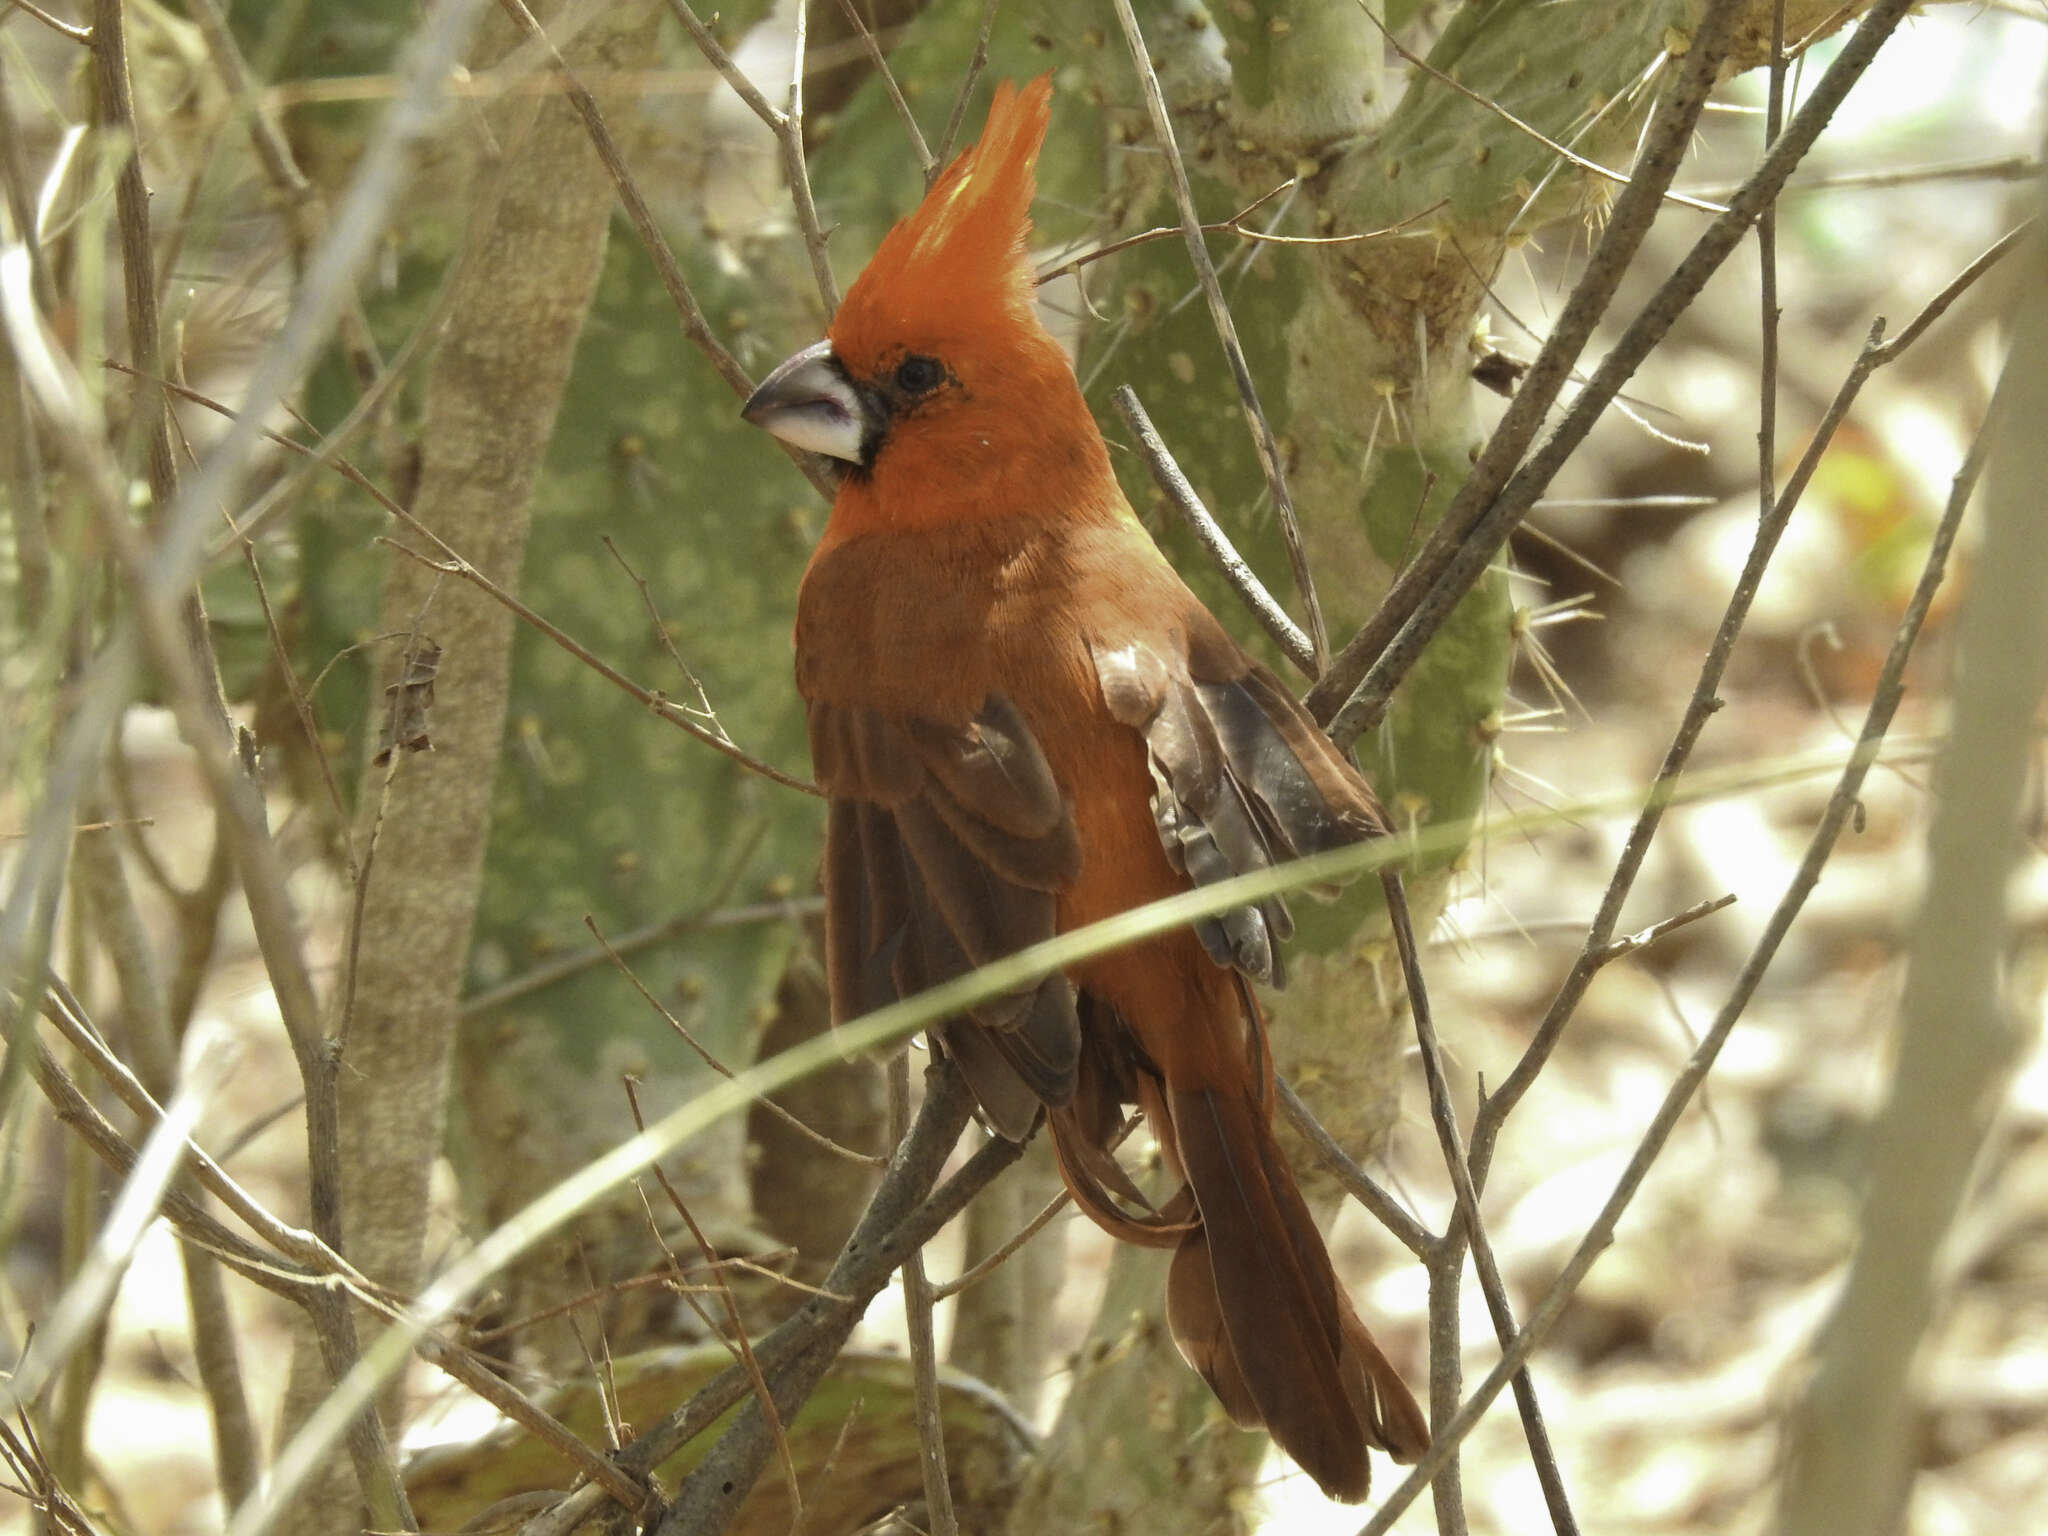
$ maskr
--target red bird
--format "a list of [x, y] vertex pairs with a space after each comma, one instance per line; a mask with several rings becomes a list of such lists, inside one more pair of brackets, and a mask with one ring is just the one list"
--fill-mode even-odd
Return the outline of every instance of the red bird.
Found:
[[[746, 419], [845, 468], [799, 596], [794, 648], [816, 776], [830, 800], [825, 867], [828, 967], [835, 1016], [849, 1019], [1039, 941], [1210, 881], [1379, 835], [1386, 827], [1372, 792], [1269, 671], [1247, 657], [1160, 555], [1123, 496], [1065, 354], [1037, 320], [1026, 238], [1051, 84], [998, 88], [984, 134], [887, 235], [820, 342], [781, 365], [745, 404]], [[1046, 1110], [1063, 1175], [1078, 1205], [1115, 1237], [1172, 1249], [1168, 1317], [1178, 1347], [1240, 1426], [1263, 1426], [1330, 1497], [1357, 1502], [1368, 1492], [1368, 1447], [1412, 1460], [1429, 1442], [1416, 1402], [1356, 1316], [1271, 1130], [1272, 1066], [1250, 979], [1281, 980], [1275, 944], [1291, 930], [1284, 904], [1275, 899], [1081, 963], [1028, 991], [985, 1003], [936, 1032], [997, 1133], [1022, 1140]], [[1125, 1104], [1139, 1104], [1184, 1189], [1154, 1210], [1110, 1154]]]

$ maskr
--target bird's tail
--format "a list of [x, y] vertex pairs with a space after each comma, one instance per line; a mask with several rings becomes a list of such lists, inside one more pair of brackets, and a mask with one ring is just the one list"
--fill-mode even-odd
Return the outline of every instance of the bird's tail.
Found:
[[1382, 1449], [1399, 1462], [1414, 1461], [1429, 1445], [1428, 1427], [1412, 1395], [1359, 1319], [1335, 1274], [1324, 1243], [1273, 1135], [1264, 1108], [1243, 1084], [1164, 1091], [1171, 1135], [1201, 1218], [1179, 1240], [1168, 1283], [1168, 1320], [1178, 1347], [1241, 1427], [1265, 1427], [1284, 1451], [1333, 1499], [1359, 1503], [1368, 1493], [1368, 1448]]

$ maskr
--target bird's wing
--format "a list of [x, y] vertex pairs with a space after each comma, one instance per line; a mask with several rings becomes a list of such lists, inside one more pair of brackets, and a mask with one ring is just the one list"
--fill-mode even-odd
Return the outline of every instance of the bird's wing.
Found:
[[[1387, 829], [1372, 792], [1270, 671], [1245, 656], [1206, 614], [1199, 614], [1182, 653], [1140, 641], [1091, 648], [1103, 696], [1111, 715], [1145, 737], [1154, 787], [1151, 808], [1169, 860], [1197, 884], [1210, 883], [1363, 840]], [[1286, 904], [1278, 896], [1201, 921], [1196, 931], [1215, 960], [1272, 985], [1285, 985], [1284, 965], [1277, 945], [1293, 931]]]
[[[825, 872], [828, 971], [835, 1017], [843, 1020], [928, 989], [1055, 934], [1057, 893], [1079, 875], [1080, 848], [1072, 816], [1045, 757], [1017, 709], [993, 694], [964, 726], [813, 700], [807, 711], [814, 767], [829, 800]], [[1057, 972], [1025, 990], [985, 1000], [945, 1027], [940, 1037], [971, 1085], [991, 1126], [1013, 1140], [1028, 1135], [1040, 1105], [1065, 1105], [1072, 1097], [1081, 1041], [1072, 988]]]

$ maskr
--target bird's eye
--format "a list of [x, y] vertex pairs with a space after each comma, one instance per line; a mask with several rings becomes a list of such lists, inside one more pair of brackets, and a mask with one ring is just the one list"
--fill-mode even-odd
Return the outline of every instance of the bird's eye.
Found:
[[938, 387], [946, 377], [945, 367], [936, 359], [922, 354], [914, 354], [905, 358], [899, 365], [894, 376], [896, 386], [909, 396], [923, 395]]

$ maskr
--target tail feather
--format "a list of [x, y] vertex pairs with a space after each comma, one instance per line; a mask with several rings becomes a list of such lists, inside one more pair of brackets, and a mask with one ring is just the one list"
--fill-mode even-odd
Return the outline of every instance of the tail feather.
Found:
[[1248, 1430], [1264, 1427], [1265, 1418], [1238, 1363], [1225, 1324], [1213, 1277], [1206, 1234], [1199, 1225], [1181, 1241], [1170, 1266], [1167, 1293], [1167, 1314], [1170, 1331], [1185, 1361], [1203, 1377], [1235, 1425]]
[[1426, 1418], [1402, 1377], [1378, 1346], [1346, 1297], [1339, 1296], [1346, 1340], [1356, 1360], [1362, 1365], [1367, 1398], [1362, 1410], [1370, 1427], [1370, 1438], [1398, 1464], [1413, 1464], [1429, 1449], [1431, 1438]]
[[1236, 1423], [1263, 1426], [1331, 1498], [1359, 1503], [1368, 1493], [1370, 1447], [1410, 1460], [1428, 1444], [1427, 1426], [1406, 1387], [1359, 1321], [1335, 1276], [1326, 1248], [1260, 1109], [1242, 1089], [1167, 1090], [1172, 1139], [1200, 1212], [1201, 1225], [1183, 1238], [1171, 1269], [1168, 1322], [1185, 1358], [1202, 1375]]

